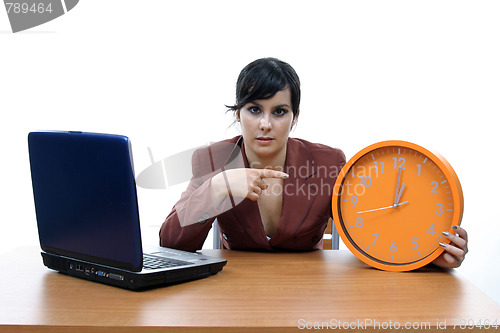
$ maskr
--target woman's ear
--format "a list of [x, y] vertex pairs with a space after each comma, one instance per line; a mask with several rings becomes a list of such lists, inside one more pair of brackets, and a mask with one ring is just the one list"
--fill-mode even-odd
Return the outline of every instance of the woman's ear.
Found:
[[292, 126], [291, 127], [293, 128], [298, 120], [298, 115], [299, 117], [300, 110], [297, 110], [297, 112], [294, 116], [294, 118], [292, 122]]
[[[240, 122], [240, 109], [237, 109], [235, 112], [235, 117], [237, 122]], [[234, 106], [236, 107], [236, 103]]]

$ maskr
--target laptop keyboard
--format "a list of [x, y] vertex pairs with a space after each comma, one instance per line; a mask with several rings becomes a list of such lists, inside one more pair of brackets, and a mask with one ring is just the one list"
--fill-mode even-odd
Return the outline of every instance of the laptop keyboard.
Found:
[[148, 254], [144, 254], [143, 259], [143, 268], [148, 269], [156, 269], [176, 267], [181, 266], [188, 265], [192, 264], [192, 263], [185, 261], [162, 257], [149, 255]]

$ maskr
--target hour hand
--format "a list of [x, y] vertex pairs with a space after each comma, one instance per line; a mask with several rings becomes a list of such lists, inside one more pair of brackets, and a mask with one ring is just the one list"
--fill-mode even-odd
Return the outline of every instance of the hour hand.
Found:
[[395, 201], [394, 206], [395, 207], [399, 206], [399, 202], [403, 193], [404, 187], [405, 189], [405, 184], [403, 183], [399, 191], [397, 191], [396, 197]]
[[404, 183], [401, 188], [400, 190], [400, 184], [402, 169], [402, 167], [399, 167], [398, 170], [398, 175], [396, 187], [394, 203], [393, 206], [396, 207], [397, 207], [398, 203], [405, 185]]

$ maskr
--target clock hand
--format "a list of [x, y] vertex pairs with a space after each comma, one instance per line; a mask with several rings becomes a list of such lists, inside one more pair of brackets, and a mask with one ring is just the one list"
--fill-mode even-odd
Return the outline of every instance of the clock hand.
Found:
[[404, 204], [410, 203], [408, 202], [410, 201], [406, 201], [398, 204], [385, 207], [374, 209], [362, 211], [356, 212], [359, 213], [357, 214], [370, 212], [384, 210], [386, 209], [395, 208]]
[[403, 193], [403, 191], [405, 187], [405, 183], [403, 183], [401, 187], [401, 188], [397, 194], [395, 204], [397, 206], [401, 197]]
[[388, 209], [394, 208], [396, 206], [392, 205], [390, 206], [374, 209], [363, 211], [356, 212], [359, 213], [357, 214], [371, 212], [376, 211]]
[[395, 194], [394, 205], [395, 207], [398, 203], [399, 197], [398, 199], [399, 187], [401, 175], [402, 167], [399, 167], [398, 169], [398, 173], [397, 184]]

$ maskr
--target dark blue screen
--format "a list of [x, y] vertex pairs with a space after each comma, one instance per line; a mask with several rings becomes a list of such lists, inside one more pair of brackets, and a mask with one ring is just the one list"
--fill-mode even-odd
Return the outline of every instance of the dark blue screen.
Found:
[[129, 139], [124, 136], [75, 132], [31, 132], [28, 138], [32, 180], [40, 242], [42, 250], [79, 257], [84, 260], [90, 260], [134, 270], [139, 270], [142, 264], [142, 250], [136, 193]]

